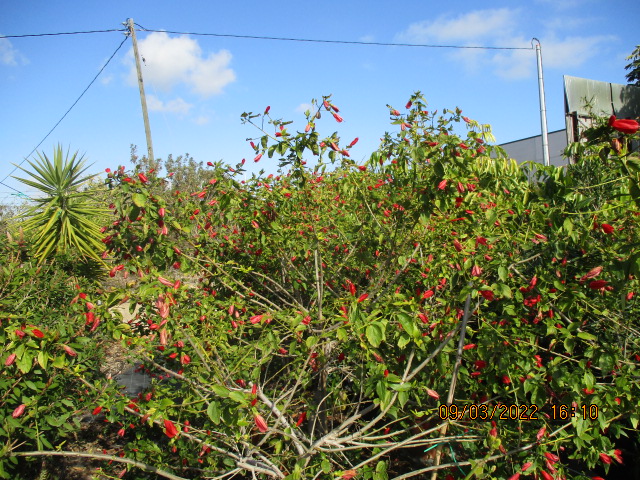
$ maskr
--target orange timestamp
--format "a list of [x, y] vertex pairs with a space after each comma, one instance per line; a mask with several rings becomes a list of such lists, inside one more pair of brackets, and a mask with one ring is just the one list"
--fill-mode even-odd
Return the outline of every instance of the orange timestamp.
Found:
[[539, 410], [538, 406], [534, 404], [529, 405], [507, 404], [498, 404], [494, 405], [482, 404], [467, 404], [460, 406], [453, 404], [449, 405], [441, 404], [438, 409], [438, 414], [440, 419], [460, 420], [464, 419], [477, 420], [513, 420], [530, 421], [539, 419], [537, 414]]

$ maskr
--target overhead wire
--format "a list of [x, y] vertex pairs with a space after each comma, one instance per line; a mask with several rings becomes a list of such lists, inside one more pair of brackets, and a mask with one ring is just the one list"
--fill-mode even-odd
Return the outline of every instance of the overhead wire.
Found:
[[23, 193], [10, 186], [3, 182], [13, 173], [35, 152], [71, 111], [89, 89], [108, 65], [130, 36], [126, 35], [124, 39], [105, 63], [81, 94], [58, 121], [49, 131], [45, 136], [19, 164], [15, 166], [13, 170], [2, 179], [1, 184], [19, 193]]
[[23, 38], [32, 37], [55, 36], [69, 35], [88, 34], [100, 33], [117, 32], [124, 32], [128, 30], [124, 29], [108, 29], [106, 30], [98, 30], [82, 31], [70, 32], [48, 33], [31, 34], [9, 35], [0, 35], [0, 38]]
[[166, 30], [148, 29], [137, 23], [134, 24], [144, 31], [160, 33], [167, 33], [183, 35], [204, 36], [235, 38], [265, 40], [315, 43], [347, 44], [358, 45], [388, 46], [407, 47], [438, 48], [465, 49], [506, 50], [533, 50], [533, 47], [502, 47], [480, 46], [443, 45], [431, 44], [421, 44], [403, 43], [381, 42], [353, 41], [343, 40], [310, 39], [287, 37], [280, 37], [232, 34], [189, 32]]

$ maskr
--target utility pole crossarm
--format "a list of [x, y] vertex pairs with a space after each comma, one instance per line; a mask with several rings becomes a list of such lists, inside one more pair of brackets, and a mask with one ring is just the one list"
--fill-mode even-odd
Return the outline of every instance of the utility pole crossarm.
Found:
[[127, 26], [131, 35], [137, 74], [143, 117], [144, 122], [148, 153], [148, 158], [151, 163], [154, 159], [153, 148], [152, 143], [150, 126], [148, 117], [148, 113], [143, 81], [142, 72], [140, 62], [140, 54], [139, 56], [137, 41], [133, 19], [130, 17], [127, 21]]

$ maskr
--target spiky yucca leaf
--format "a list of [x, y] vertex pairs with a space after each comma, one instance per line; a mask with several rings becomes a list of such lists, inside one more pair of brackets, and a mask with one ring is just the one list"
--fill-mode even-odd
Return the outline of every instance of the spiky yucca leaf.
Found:
[[92, 220], [105, 215], [107, 211], [93, 203], [90, 191], [81, 191], [80, 187], [96, 175], [81, 176], [87, 169], [84, 158], [76, 152], [71, 156], [63, 154], [62, 146], [58, 145], [54, 150], [53, 162], [43, 153], [38, 153], [39, 158], [34, 161], [27, 160], [33, 171], [18, 167], [32, 178], [13, 177], [21, 182], [41, 192], [41, 196], [34, 199], [35, 205], [21, 216], [26, 219], [23, 226], [25, 231], [34, 235], [34, 256], [41, 262], [52, 254], [63, 252], [75, 254], [102, 262], [99, 252], [105, 248], [101, 241], [100, 227]]

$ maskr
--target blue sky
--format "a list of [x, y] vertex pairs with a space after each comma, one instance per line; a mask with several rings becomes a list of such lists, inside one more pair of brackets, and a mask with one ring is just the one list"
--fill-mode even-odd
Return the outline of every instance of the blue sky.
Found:
[[[366, 159], [377, 146], [382, 135], [390, 129], [387, 103], [401, 110], [412, 92], [422, 90], [432, 109], [460, 107], [466, 116], [491, 125], [498, 144], [538, 134], [540, 130], [536, 59], [534, 50], [480, 50], [306, 43], [205, 36], [193, 36], [137, 31], [141, 52], [147, 63], [143, 66], [155, 157], [188, 153], [201, 162], [223, 160], [232, 165], [246, 157], [250, 171], [275, 171], [275, 165], [266, 158], [256, 165], [246, 138], [259, 136], [259, 131], [240, 122], [242, 112], [262, 112], [268, 104], [274, 117], [295, 121], [300, 130], [305, 126], [303, 111], [311, 99], [330, 94], [345, 120], [339, 125], [326, 115], [318, 127], [326, 135], [338, 130], [345, 143], [358, 136], [361, 140], [351, 153], [356, 162]], [[108, 2], [0, 0], [0, 36], [122, 28], [128, 17], [147, 29], [154, 30], [393, 43], [530, 48], [532, 37], [541, 39], [549, 131], [564, 129], [563, 74], [625, 84], [625, 58], [640, 41], [637, 26], [640, 10], [638, 1], [550, 0], [474, 2], [468, 1], [434, 2], [410, 0], [395, 4], [386, 1], [258, 2], [112, 0]], [[82, 35], [0, 39], [0, 133], [3, 143], [0, 153], [0, 181], [29, 194], [29, 188], [5, 176], [30, 153], [78, 97], [125, 37], [120, 32]], [[139, 153], [147, 152], [137, 84], [134, 80], [131, 43], [128, 39], [95, 83], [38, 150], [49, 153], [57, 143], [85, 154], [93, 172], [128, 164], [131, 143], [138, 146]], [[0, 203], [13, 202], [12, 190], [0, 184]]]

